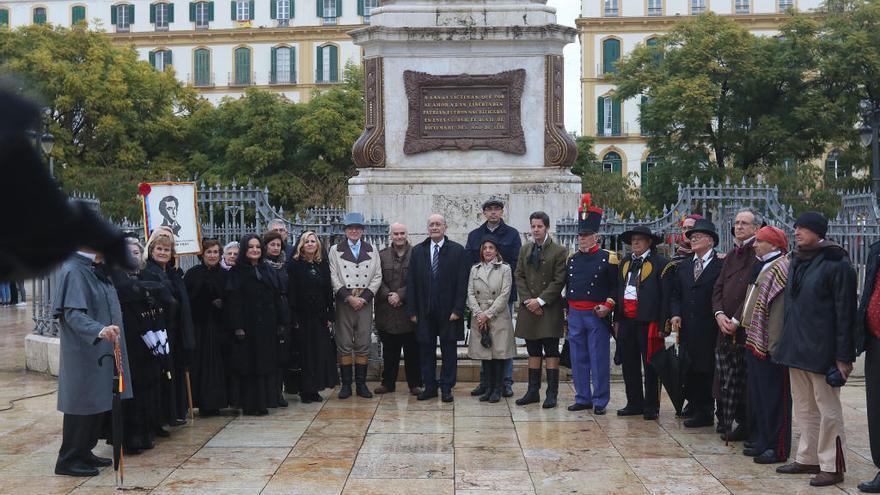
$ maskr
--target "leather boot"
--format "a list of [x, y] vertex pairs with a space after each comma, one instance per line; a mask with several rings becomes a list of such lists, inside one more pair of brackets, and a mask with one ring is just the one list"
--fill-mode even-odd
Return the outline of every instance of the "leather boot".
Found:
[[542, 408], [546, 409], [555, 408], [557, 404], [558, 389], [559, 383], [559, 368], [555, 369], [546, 369], [547, 382], [547, 386], [545, 398]]
[[487, 402], [494, 403], [499, 402], [502, 396], [504, 368], [504, 360], [492, 360], [493, 372], [491, 391]]
[[338, 399], [346, 399], [352, 396], [353, 365], [349, 364], [344, 365], [340, 365], [341, 383], [338, 395]]
[[359, 397], [366, 398], [372, 398], [373, 396], [366, 384], [367, 364], [355, 364], [355, 376], [356, 392]]
[[485, 385], [481, 382], [481, 386], [483, 387], [483, 393], [479, 399], [481, 402], [485, 402], [489, 400], [493, 392], [494, 386], [494, 360], [484, 360], [483, 362]]
[[541, 368], [534, 369], [529, 367], [528, 372], [528, 387], [527, 391], [523, 397], [515, 401], [516, 405], [520, 406], [539, 402], [540, 400], [539, 392], [541, 384]]

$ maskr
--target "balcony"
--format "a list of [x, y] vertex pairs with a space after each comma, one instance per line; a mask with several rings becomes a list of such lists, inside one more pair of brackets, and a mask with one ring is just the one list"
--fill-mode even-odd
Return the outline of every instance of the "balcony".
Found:
[[233, 73], [228, 73], [228, 86], [233, 87], [239, 87], [252, 86], [256, 84], [256, 72], [251, 72], [247, 75], [247, 79], [246, 81], [239, 77], [239, 78], [236, 77], [237, 75]]
[[187, 84], [192, 87], [199, 88], [210, 88], [215, 86], [213, 73], [208, 74], [208, 81], [197, 81], [193, 74], [189, 73], [187, 76]]

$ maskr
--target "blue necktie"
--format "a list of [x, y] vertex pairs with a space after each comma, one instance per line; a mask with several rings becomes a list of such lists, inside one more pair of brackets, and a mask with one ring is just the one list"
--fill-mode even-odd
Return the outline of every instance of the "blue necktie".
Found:
[[433, 252], [431, 268], [433, 277], [436, 278], [439, 272], [439, 245], [434, 244], [434, 248]]
[[359, 255], [359, 244], [352, 244], [351, 247], [352, 254], [355, 259], [358, 259]]

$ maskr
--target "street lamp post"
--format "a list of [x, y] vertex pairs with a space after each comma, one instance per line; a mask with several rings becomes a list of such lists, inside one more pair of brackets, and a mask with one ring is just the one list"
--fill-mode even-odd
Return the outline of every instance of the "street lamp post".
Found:
[[872, 150], [872, 167], [871, 171], [872, 177], [872, 188], [876, 199], [880, 200], [880, 139], [878, 139], [878, 131], [880, 131], [880, 105], [874, 105], [873, 108], [869, 108], [865, 114], [865, 120], [868, 125], [863, 126], [860, 130], [860, 135], [863, 145], [871, 144]]
[[54, 178], [54, 159], [51, 153], [54, 146], [54, 136], [48, 131], [42, 135], [40, 139], [40, 146], [42, 150], [47, 157], [49, 161], [49, 172], [51, 177]]

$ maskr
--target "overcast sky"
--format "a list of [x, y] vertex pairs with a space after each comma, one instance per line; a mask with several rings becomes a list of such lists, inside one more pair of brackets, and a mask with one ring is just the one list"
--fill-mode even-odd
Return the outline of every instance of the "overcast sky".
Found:
[[[576, 38], [574, 42], [566, 46], [564, 50], [565, 66], [565, 121], [567, 131], [581, 133], [581, 94], [579, 81], [581, 72], [580, 63], [580, 41]], [[575, 27], [575, 21], [579, 15], [581, 2], [576, 0], [548, 0], [547, 4], [557, 9], [557, 22], [562, 25]]]

